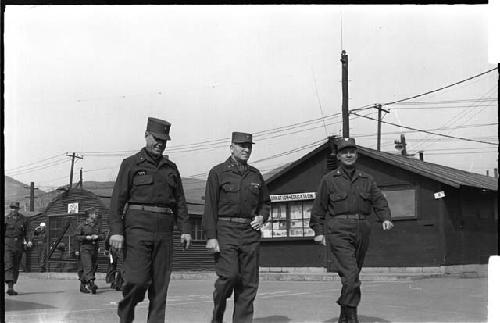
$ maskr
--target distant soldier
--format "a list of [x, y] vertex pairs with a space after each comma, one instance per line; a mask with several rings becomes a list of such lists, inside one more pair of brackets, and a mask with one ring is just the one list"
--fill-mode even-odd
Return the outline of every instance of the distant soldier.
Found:
[[378, 218], [383, 221], [382, 226], [383, 230], [392, 230], [391, 213], [387, 201], [371, 176], [355, 167], [358, 156], [354, 138], [343, 138], [338, 143], [338, 150], [337, 157], [340, 162], [340, 167], [324, 175], [320, 183], [311, 213], [310, 226], [316, 233], [314, 240], [325, 246], [327, 240], [338, 274], [341, 278], [342, 287], [340, 296], [337, 301], [341, 308], [338, 323], [358, 323], [357, 308], [360, 302], [361, 294], [359, 276], [369, 244], [370, 230], [370, 224], [366, 218], [374, 211]]
[[19, 208], [19, 202], [14, 202], [10, 204], [11, 211], [5, 218], [4, 234], [5, 240], [4, 254], [5, 280], [8, 286], [7, 295], [15, 295], [19, 294], [14, 289], [14, 284], [16, 284], [19, 274], [19, 268], [25, 244], [29, 248], [33, 245], [28, 236], [29, 225], [27, 218], [18, 212]]
[[47, 258], [46, 237], [47, 239], [46, 232], [46, 227], [44, 222], [41, 222], [39, 226], [35, 228], [34, 233], [34, 237], [36, 241], [37, 248], [38, 254], [38, 263], [40, 268], [40, 272], [45, 272], [46, 270]]
[[234, 302], [233, 323], [252, 323], [254, 310], [253, 304], [257, 293], [259, 282], [259, 250], [262, 225], [269, 218], [270, 202], [270, 197], [264, 180], [260, 172], [254, 167], [247, 164], [252, 152], [252, 135], [247, 133], [233, 132], [230, 148], [231, 154], [227, 160], [211, 169], [207, 180], [205, 194], [206, 199], [203, 220], [203, 224], [207, 237], [206, 247], [215, 254], [215, 269], [217, 276], [213, 298], [214, 305], [212, 323], [222, 323], [227, 300], [234, 291]]
[[100, 226], [97, 220], [97, 212], [95, 208], [86, 209], [87, 218], [84, 223], [79, 225], [76, 231], [76, 238], [79, 242], [80, 248], [80, 260], [83, 272], [80, 276], [80, 291], [87, 294], [90, 288], [91, 294], [95, 294], [98, 288], [94, 281], [95, 281], [95, 274], [97, 267], [98, 245], [98, 241], [104, 240], [105, 236], [100, 231]]

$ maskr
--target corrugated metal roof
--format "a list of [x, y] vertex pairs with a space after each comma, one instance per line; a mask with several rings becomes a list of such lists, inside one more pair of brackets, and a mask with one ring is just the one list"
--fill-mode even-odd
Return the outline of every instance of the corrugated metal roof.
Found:
[[[489, 177], [481, 174], [473, 173], [437, 164], [431, 163], [417, 159], [391, 153], [378, 151], [367, 147], [358, 146], [360, 154], [392, 165], [451, 186], [458, 188], [461, 186], [466, 186], [494, 191], [498, 191], [498, 179], [493, 177]], [[266, 180], [267, 184], [271, 182], [296, 166], [307, 160], [313, 156], [329, 148], [328, 143], [326, 142], [315, 149], [294, 162], [293, 162], [286, 167], [281, 169]]]

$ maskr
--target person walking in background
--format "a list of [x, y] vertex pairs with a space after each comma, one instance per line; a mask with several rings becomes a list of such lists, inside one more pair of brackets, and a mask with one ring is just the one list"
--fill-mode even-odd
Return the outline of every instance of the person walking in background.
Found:
[[386, 199], [371, 176], [356, 168], [356, 163], [358, 156], [355, 140], [351, 138], [342, 138], [337, 145], [337, 157], [340, 162], [340, 167], [326, 174], [321, 180], [313, 206], [311, 215], [310, 226], [315, 232], [315, 241], [323, 245], [328, 241], [328, 245], [333, 256], [333, 260], [342, 282], [341, 295], [336, 302], [341, 306], [341, 310], [338, 322], [345, 323], [358, 323], [357, 308], [360, 302], [361, 295], [359, 275], [369, 243], [370, 225], [367, 218], [373, 211], [382, 222], [383, 230], [390, 230], [393, 226], [391, 219], [391, 213]]
[[27, 218], [19, 212], [19, 202], [14, 202], [9, 205], [11, 210], [8, 215], [5, 216], [5, 222], [3, 236], [5, 237], [4, 254], [4, 273], [5, 283], [8, 285], [7, 294], [12, 296], [19, 294], [14, 290], [14, 286], [17, 282], [19, 275], [19, 269], [25, 244], [29, 249], [32, 245], [32, 243], [28, 233], [29, 225]]
[[110, 233], [110, 247], [119, 249], [123, 248], [124, 261], [123, 268], [124, 282], [122, 288], [123, 297], [118, 306], [118, 314], [121, 322], [131, 322], [134, 318], [135, 306], [144, 299], [147, 290], [149, 299], [148, 318], [149, 323], [165, 321], [166, 299], [172, 269], [173, 251], [173, 231], [175, 223], [181, 233], [180, 240], [186, 249], [191, 245], [191, 230], [181, 177], [176, 165], [162, 154], [170, 137], [170, 123], [164, 120], [149, 117], [145, 133], [146, 146], [141, 151], [122, 162], [114, 187], [112, 196], [109, 221]]
[[217, 278], [213, 295], [214, 306], [212, 319], [213, 323], [222, 323], [227, 300], [234, 291], [234, 303], [233, 322], [237, 323], [252, 322], [254, 309], [253, 303], [256, 296], [259, 283], [259, 250], [261, 234], [260, 230], [269, 216], [270, 204], [270, 197], [262, 175], [256, 168], [248, 165], [248, 160], [252, 152], [252, 135], [247, 133], [233, 132], [230, 148], [231, 156], [224, 162], [212, 168], [209, 173], [205, 193], [205, 208], [202, 222], [207, 238], [206, 248], [215, 253], [215, 267]]
[[85, 222], [79, 225], [76, 231], [76, 239], [79, 243], [80, 249], [79, 255], [81, 264], [81, 269], [83, 272], [80, 276], [80, 291], [87, 294], [89, 289], [92, 294], [95, 294], [98, 287], [95, 283], [95, 273], [97, 269], [98, 241], [104, 240], [104, 234], [101, 233], [99, 224], [97, 220], [98, 215], [95, 208], [91, 208], [85, 211], [87, 215]]
[[46, 271], [47, 261], [47, 249], [46, 247], [47, 243], [46, 238], [47, 240], [46, 231], [46, 227], [44, 222], [41, 222], [39, 226], [35, 228], [34, 233], [35, 241], [36, 239], [38, 258], [38, 262], [40, 270], [40, 272], [44, 272]]

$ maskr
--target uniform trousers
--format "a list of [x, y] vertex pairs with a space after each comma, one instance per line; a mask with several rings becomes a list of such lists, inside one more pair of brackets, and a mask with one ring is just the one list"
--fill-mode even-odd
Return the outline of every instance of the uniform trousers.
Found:
[[95, 279], [95, 273], [97, 269], [97, 261], [98, 251], [96, 245], [82, 245], [80, 248], [80, 257], [81, 269], [82, 273], [79, 279], [83, 282], [88, 282]]
[[369, 243], [369, 238], [371, 229], [368, 220], [348, 219], [329, 217], [327, 224], [327, 242], [333, 257], [334, 266], [341, 278], [342, 287], [340, 296], [337, 301], [338, 305], [345, 306], [355, 307], [359, 305], [361, 297], [361, 293], [359, 276]]
[[253, 303], [257, 293], [259, 282], [259, 249], [261, 232], [253, 229], [249, 223], [239, 223], [224, 221], [218, 221], [217, 226], [217, 238], [221, 252], [215, 254], [215, 269], [218, 277], [215, 283], [215, 289], [213, 294], [214, 306], [212, 322], [219, 323], [223, 322], [223, 317], [226, 306], [227, 300], [234, 291], [234, 302], [233, 323], [240, 323], [252, 322], [254, 309]]
[[134, 310], [136, 305], [144, 300], [146, 291], [148, 292], [149, 303], [147, 323], [163, 323], [165, 320], [166, 300], [172, 267], [173, 253], [173, 229], [174, 219], [173, 215], [129, 209], [125, 216], [125, 230], [124, 234], [125, 242], [123, 270], [123, 280], [122, 291], [123, 297], [118, 306], [118, 313], [121, 322], [132, 322], [134, 318]]
[[21, 238], [5, 238], [4, 259], [4, 278], [6, 282], [11, 281], [15, 284], [18, 278], [20, 265], [23, 254], [23, 244]]

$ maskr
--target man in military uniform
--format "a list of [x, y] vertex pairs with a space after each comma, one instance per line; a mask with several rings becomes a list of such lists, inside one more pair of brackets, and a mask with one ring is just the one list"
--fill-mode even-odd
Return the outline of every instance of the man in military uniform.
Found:
[[79, 274], [80, 282], [80, 291], [83, 293], [88, 293], [89, 289], [92, 294], [95, 294], [98, 288], [94, 281], [95, 281], [95, 274], [97, 267], [98, 245], [98, 241], [104, 240], [105, 236], [101, 233], [97, 218], [98, 216], [95, 208], [91, 208], [86, 211], [87, 217], [84, 223], [82, 223], [77, 227], [75, 237], [79, 244], [79, 253], [81, 265], [80, 269], [83, 273]]
[[18, 212], [19, 208], [19, 202], [14, 202], [9, 205], [11, 211], [5, 218], [4, 235], [5, 239], [4, 254], [5, 283], [8, 285], [7, 295], [16, 295], [18, 294], [14, 289], [14, 284], [16, 284], [19, 274], [19, 268], [25, 244], [29, 248], [33, 245], [28, 236], [29, 224], [27, 218]]
[[340, 167], [326, 174], [321, 180], [311, 214], [310, 226], [315, 232], [315, 241], [326, 246], [326, 239], [343, 286], [337, 303], [342, 307], [338, 322], [358, 322], [357, 309], [361, 296], [359, 274], [361, 270], [369, 242], [370, 226], [367, 218], [373, 210], [382, 223], [383, 230], [389, 230], [393, 227], [390, 210], [387, 201], [371, 176], [355, 167], [358, 156], [354, 138], [343, 138], [337, 142], [337, 157], [340, 162]]
[[[169, 286], [173, 255], [173, 230], [175, 222], [181, 233], [181, 241], [187, 249], [191, 242], [191, 229], [180, 174], [175, 164], [163, 155], [166, 145], [166, 141], [170, 139], [170, 122], [149, 117], [145, 134], [146, 145], [141, 151], [122, 162], [114, 187], [111, 203], [109, 222], [110, 230], [110, 246], [116, 248], [124, 248], [123, 253], [124, 259], [123, 270], [124, 282], [122, 288], [123, 297], [118, 306], [118, 313], [121, 322], [131, 322], [134, 318], [134, 311], [136, 304], [144, 300], [145, 292], [148, 291], [149, 304], [148, 313], [148, 322], [164, 322], [165, 316], [167, 290]], [[128, 204], [125, 214], [122, 216], [125, 204]]]
[[212, 322], [222, 323], [227, 300], [234, 291], [234, 303], [233, 322], [237, 323], [252, 322], [254, 309], [253, 303], [256, 296], [259, 283], [259, 249], [261, 234], [260, 230], [269, 216], [270, 204], [270, 197], [262, 175], [256, 168], [248, 165], [248, 160], [252, 152], [252, 135], [247, 133], [232, 132], [231, 155], [226, 161], [212, 168], [209, 173], [205, 193], [205, 206], [203, 218], [203, 225], [207, 239], [206, 247], [215, 254], [215, 267], [217, 278], [213, 295], [214, 305]]
[[47, 261], [46, 234], [46, 227], [44, 222], [41, 222], [39, 226], [35, 228], [34, 233], [35, 239], [36, 237], [37, 243], [38, 261], [40, 269], [40, 272], [45, 272], [46, 270]]

